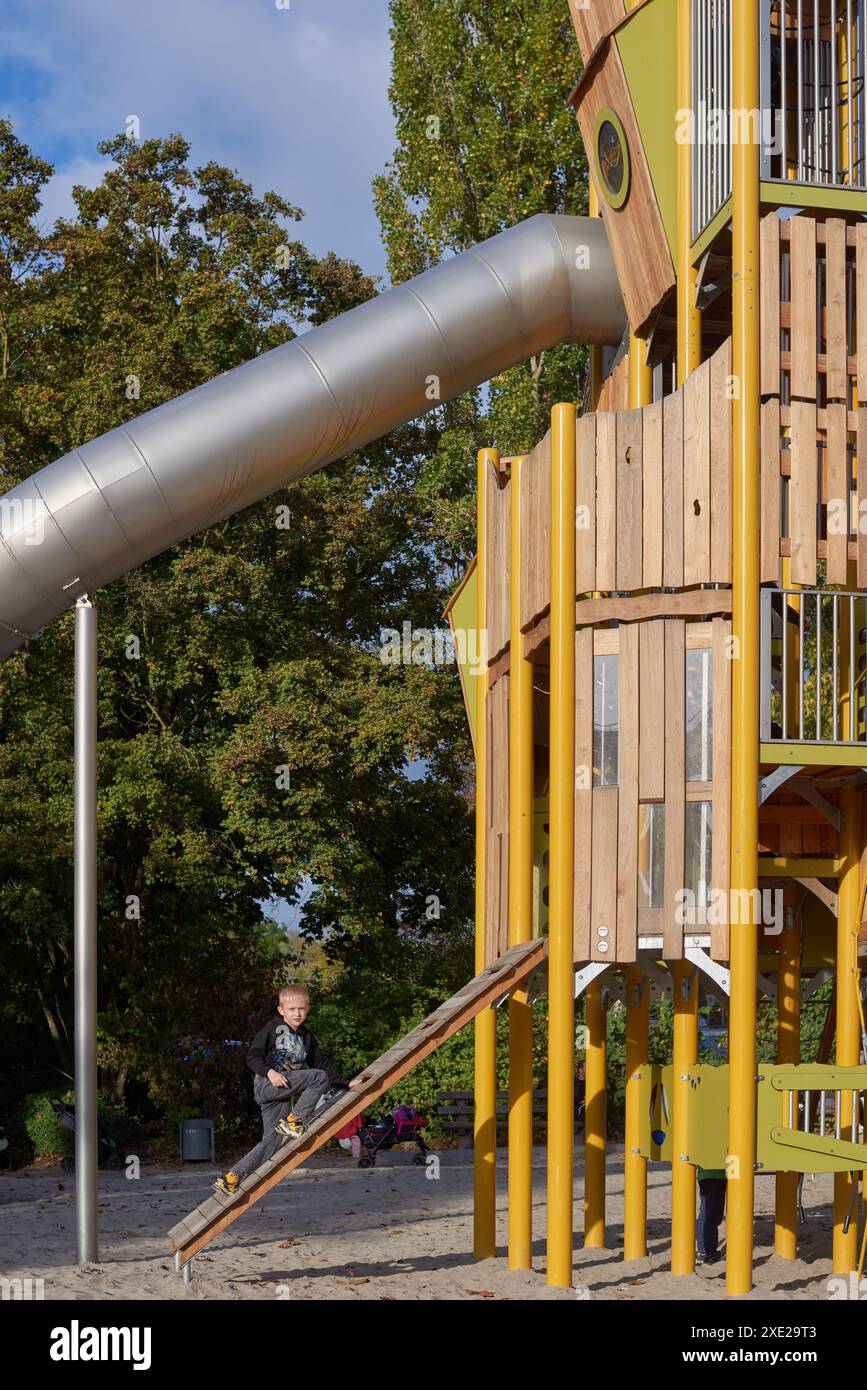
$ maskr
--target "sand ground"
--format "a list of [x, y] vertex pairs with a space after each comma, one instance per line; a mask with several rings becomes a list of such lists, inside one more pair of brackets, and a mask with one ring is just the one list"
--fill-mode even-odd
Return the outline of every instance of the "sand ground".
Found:
[[[205, 1197], [217, 1170], [207, 1166], [144, 1168], [136, 1182], [117, 1172], [100, 1172], [100, 1263], [75, 1267], [74, 1178], [58, 1169], [33, 1168], [14, 1173], [0, 1172], [0, 1275], [43, 1279], [45, 1300], [190, 1300], [229, 1299], [448, 1300], [468, 1298], [573, 1300], [581, 1294], [593, 1300], [715, 1300], [724, 1298], [724, 1266], [700, 1268], [695, 1275], [675, 1278], [669, 1273], [670, 1172], [665, 1164], [649, 1164], [648, 1258], [626, 1264], [622, 1259], [623, 1149], [613, 1145], [608, 1160], [608, 1249], [586, 1251], [576, 1235], [575, 1276], [578, 1292], [548, 1288], [545, 1279], [545, 1151], [534, 1151], [533, 1271], [509, 1271], [506, 1256], [507, 1218], [505, 1163], [498, 1167], [498, 1258], [481, 1262], [473, 1260], [473, 1156], [466, 1150], [440, 1152], [439, 1178], [428, 1178], [404, 1151], [383, 1154], [374, 1170], [359, 1170], [349, 1155], [318, 1154], [196, 1257], [189, 1286], [175, 1274], [165, 1232]], [[782, 1262], [773, 1255], [773, 1177], [758, 1178], [754, 1299], [827, 1300], [831, 1265], [832, 1179], [806, 1178], [799, 1260]], [[581, 1229], [584, 1164], [578, 1159], [575, 1177], [576, 1226]]]

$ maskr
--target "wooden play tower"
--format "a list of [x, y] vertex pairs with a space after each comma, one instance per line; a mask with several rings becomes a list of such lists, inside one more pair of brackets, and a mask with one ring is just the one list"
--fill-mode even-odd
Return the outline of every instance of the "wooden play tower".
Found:
[[[755, 1175], [776, 1173], [776, 1256], [796, 1255], [799, 1173], [834, 1172], [833, 1263], [839, 1273], [857, 1268], [863, 1226], [858, 1173], [866, 1168], [860, 955], [867, 848], [867, 704], [867, 443], [867, 185], [867, 21], [864, 4], [841, 0], [569, 0], [584, 69], [571, 97], [591, 168], [591, 211], [603, 217], [631, 327], [621, 343], [593, 350], [584, 406], [556, 405], [549, 431], [528, 456], [478, 455], [478, 556], [448, 609], [452, 627], [486, 634], [482, 663], [461, 665], [477, 758], [477, 972], [534, 935], [549, 938], [548, 1282], [567, 1287], [573, 1278], [575, 997], [586, 995], [585, 1245], [605, 1246], [605, 1004], [619, 992], [627, 1017], [624, 1258], [646, 1254], [647, 1159], [668, 1158], [672, 1169], [672, 1272], [691, 1273], [695, 1258], [696, 1164], [728, 1172], [727, 1291], [740, 1295], [751, 1288]], [[530, 1266], [532, 1163], [531, 1002], [522, 987], [510, 995], [509, 1263]], [[493, 1254], [496, 1101], [494, 1013], [476, 1018], [476, 1255]], [[799, 1020], [802, 1000], [832, 973], [836, 981], [825, 1055], [801, 1063]], [[728, 1063], [716, 1068], [698, 1066], [699, 1003], [706, 990], [728, 1001]], [[671, 1067], [648, 1066], [648, 1000], [658, 988], [670, 992], [676, 1009]], [[756, 1069], [756, 1010], [761, 991], [777, 999], [778, 1062]]]

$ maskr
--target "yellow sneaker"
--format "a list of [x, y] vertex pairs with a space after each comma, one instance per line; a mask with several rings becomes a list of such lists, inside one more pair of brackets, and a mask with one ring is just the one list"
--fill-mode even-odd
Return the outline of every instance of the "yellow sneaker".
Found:
[[240, 1178], [234, 1173], [230, 1171], [223, 1175], [219, 1176], [212, 1185], [214, 1190], [229, 1195], [234, 1195], [240, 1190]]
[[275, 1131], [289, 1138], [296, 1138], [300, 1137], [305, 1133], [306, 1127], [302, 1121], [296, 1116], [290, 1113], [285, 1119], [281, 1119], [275, 1127]]

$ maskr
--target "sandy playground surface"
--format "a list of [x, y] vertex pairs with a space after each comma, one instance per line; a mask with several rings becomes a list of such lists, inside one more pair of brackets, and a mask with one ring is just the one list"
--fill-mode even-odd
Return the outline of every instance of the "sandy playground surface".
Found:
[[[501, 1161], [498, 1173], [498, 1259], [476, 1263], [472, 1256], [472, 1154], [466, 1150], [440, 1152], [440, 1177], [433, 1181], [412, 1164], [409, 1151], [381, 1154], [374, 1170], [358, 1170], [350, 1156], [333, 1153], [315, 1156], [195, 1258], [193, 1281], [187, 1287], [174, 1272], [165, 1232], [204, 1198], [217, 1171], [209, 1166], [144, 1167], [138, 1182], [110, 1171], [100, 1172], [100, 1264], [76, 1268], [73, 1178], [56, 1167], [0, 1173], [0, 1275], [43, 1278], [45, 1300], [201, 1300], [220, 1299], [449, 1300], [469, 1298], [575, 1300], [576, 1292], [548, 1288], [545, 1281], [545, 1151], [534, 1153], [534, 1263], [532, 1272], [511, 1272], [506, 1261], [506, 1172]], [[575, 1280], [595, 1300], [714, 1300], [724, 1298], [723, 1264], [675, 1279], [668, 1273], [670, 1177], [667, 1165], [649, 1164], [648, 1223], [649, 1257], [626, 1264], [622, 1261], [623, 1146], [610, 1147], [608, 1173], [608, 1250], [584, 1250], [576, 1235]], [[787, 1263], [773, 1256], [773, 1179], [765, 1176], [756, 1182], [756, 1299], [827, 1300], [831, 1265], [832, 1180], [828, 1177], [807, 1178], [803, 1190], [808, 1222], [801, 1232], [801, 1259]], [[579, 1154], [575, 1182], [576, 1225], [581, 1223], [584, 1166]]]

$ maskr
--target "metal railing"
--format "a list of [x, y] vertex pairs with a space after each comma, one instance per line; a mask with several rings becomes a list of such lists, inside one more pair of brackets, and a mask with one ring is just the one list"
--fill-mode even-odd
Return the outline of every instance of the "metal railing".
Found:
[[775, 741], [820, 744], [864, 744], [867, 749], [867, 722], [865, 718], [865, 643], [867, 639], [867, 593], [806, 589], [763, 589], [761, 595], [761, 657], [760, 736], [763, 742]]
[[865, 100], [865, 0], [769, 0], [761, 9], [762, 75], [761, 110], [769, 115], [762, 150], [762, 179], [856, 188], [867, 187]]
[[730, 128], [731, 86], [731, 0], [693, 0], [692, 15], [693, 167], [692, 236], [697, 239], [732, 194], [732, 162]]

